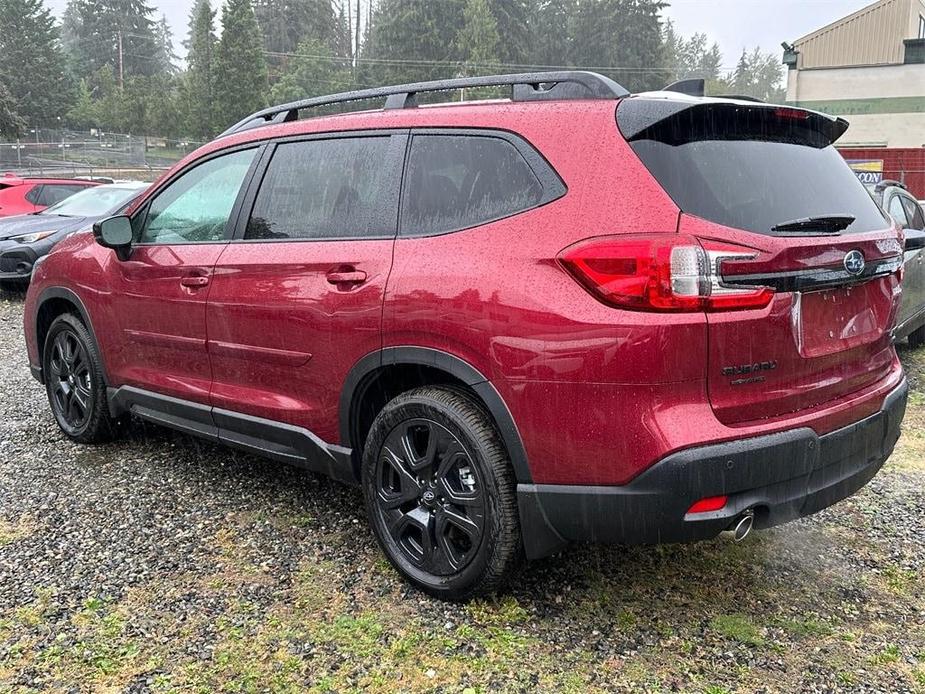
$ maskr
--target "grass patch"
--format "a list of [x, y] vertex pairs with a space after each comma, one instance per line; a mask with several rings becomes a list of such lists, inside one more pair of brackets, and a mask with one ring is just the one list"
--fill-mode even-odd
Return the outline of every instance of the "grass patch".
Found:
[[711, 628], [726, 638], [735, 640], [748, 646], [761, 646], [765, 644], [765, 639], [761, 636], [760, 628], [751, 621], [747, 616], [740, 614], [732, 614], [728, 615], [720, 615], [712, 619], [710, 623]]
[[12, 523], [0, 520], [0, 548], [29, 536], [32, 531], [32, 525], [28, 518], [21, 518], [18, 522]]
[[797, 619], [784, 618], [775, 620], [775, 624], [792, 635], [800, 638], [821, 637], [828, 636], [834, 633], [834, 629], [830, 624], [813, 618], [803, 619]]
[[888, 566], [883, 572], [884, 579], [887, 586], [890, 591], [902, 595], [908, 594], [918, 582], [918, 575], [915, 571], [903, 569], [893, 566]]
[[871, 658], [871, 663], [875, 665], [885, 665], [894, 663], [898, 661], [900, 657], [900, 652], [899, 647], [895, 644], [889, 644]]

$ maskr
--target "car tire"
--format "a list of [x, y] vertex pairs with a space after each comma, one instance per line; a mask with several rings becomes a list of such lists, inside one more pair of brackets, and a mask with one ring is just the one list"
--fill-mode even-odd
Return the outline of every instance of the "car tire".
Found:
[[908, 336], [908, 340], [910, 348], [915, 349], [925, 345], [925, 326], [922, 326], [915, 330]]
[[446, 387], [423, 387], [405, 393], [390, 401], [374, 420], [363, 451], [362, 483], [369, 520], [379, 543], [391, 563], [409, 582], [428, 594], [444, 600], [459, 601], [496, 591], [507, 579], [519, 561], [522, 548], [516, 500], [516, 484], [509, 458], [498, 432], [487, 412], [466, 392]]
[[106, 395], [106, 386], [98, 352], [88, 330], [79, 318], [71, 314], [63, 314], [55, 319], [50, 326], [45, 340], [42, 363], [47, 396], [54, 416], [61, 430], [72, 440], [82, 443], [101, 443], [112, 439], [116, 430], [116, 422], [109, 413]]

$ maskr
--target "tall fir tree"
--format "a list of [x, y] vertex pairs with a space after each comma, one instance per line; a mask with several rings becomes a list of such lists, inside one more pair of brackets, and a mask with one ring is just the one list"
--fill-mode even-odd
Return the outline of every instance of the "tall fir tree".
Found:
[[574, 32], [574, 22], [578, 4], [576, 0], [537, 0], [530, 24], [530, 48], [527, 61], [534, 65], [542, 66], [565, 67], [572, 65], [571, 48], [571, 38]]
[[158, 72], [169, 75], [175, 75], [178, 71], [177, 64], [179, 60], [174, 48], [173, 40], [173, 36], [165, 15], [162, 14], [160, 19], [155, 26], [155, 35], [157, 43], [157, 49], [156, 58], [160, 65], [160, 68]]
[[366, 84], [381, 85], [410, 81], [434, 79], [450, 76], [459, 61], [457, 36], [463, 25], [464, 0], [382, 0], [374, 6], [367, 30], [367, 38], [363, 46], [359, 81]]
[[490, 9], [488, 0], [467, 0], [463, 17], [464, 23], [457, 39], [459, 54], [463, 64], [463, 71], [469, 76], [480, 74], [490, 74], [498, 71], [494, 66], [498, 61], [498, 49], [501, 42], [499, 36], [497, 23]]
[[299, 43], [308, 39], [315, 39], [331, 47], [334, 39], [335, 23], [335, 14], [330, 0], [255, 0], [254, 9], [258, 24], [263, 34], [266, 51], [280, 53], [294, 53]]
[[586, 0], [578, 4], [572, 38], [572, 58], [575, 65], [599, 68], [632, 91], [637, 91], [662, 87], [670, 79], [671, 71], [666, 66], [660, 13], [667, 3], [662, 0]]
[[191, 11], [189, 35], [185, 43], [187, 50], [187, 69], [183, 79], [183, 118], [186, 133], [198, 140], [207, 140], [214, 134], [215, 122], [213, 107], [216, 40], [214, 28], [215, 12], [212, 8], [209, 0], [198, 0]]
[[42, 0], [0, 0], [0, 82], [5, 84], [18, 116], [32, 125], [50, 123], [66, 113], [70, 106], [74, 95], [73, 85], [67, 74], [65, 59], [54, 20], [49, 10], [43, 6]]
[[70, 0], [66, 13], [68, 17], [68, 29], [66, 47], [72, 59], [75, 74], [88, 75], [107, 65], [112, 67], [117, 77], [146, 76], [154, 75], [164, 71], [163, 51], [158, 36], [153, 8], [143, 0]]
[[19, 136], [25, 127], [25, 123], [19, 115], [16, 109], [16, 104], [8, 88], [0, 81], [0, 140], [10, 140]]
[[328, 46], [322, 43], [318, 39], [308, 38], [297, 47], [297, 54], [287, 65], [285, 71], [270, 91], [271, 100], [275, 103], [282, 103], [347, 90], [351, 86], [353, 77], [349, 58], [342, 58], [334, 55]]
[[250, 0], [226, 0], [222, 13], [222, 33], [216, 48], [214, 71], [214, 88], [213, 95], [215, 126], [216, 130], [222, 130], [254, 111], [264, 106], [268, 85], [267, 68], [263, 52], [263, 41]]
[[531, 24], [537, 12], [537, 3], [533, 0], [490, 0], [488, 5], [495, 20], [499, 39], [496, 51], [498, 60], [503, 63], [521, 65], [530, 62], [531, 44]]

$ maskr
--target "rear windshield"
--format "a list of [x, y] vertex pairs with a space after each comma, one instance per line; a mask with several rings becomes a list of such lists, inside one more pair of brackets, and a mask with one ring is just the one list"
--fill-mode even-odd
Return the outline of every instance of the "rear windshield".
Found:
[[701, 118], [686, 112], [678, 114], [640, 132], [630, 143], [634, 151], [682, 211], [727, 226], [764, 234], [773, 234], [771, 227], [802, 218], [850, 215], [856, 218], [843, 233], [872, 231], [885, 228], [889, 223], [837, 151], [816, 133], [807, 132], [806, 123], [789, 123], [783, 117], [772, 123], [773, 109], [763, 109], [770, 116], [759, 123], [750, 116], [744, 133], [741, 118], [733, 122], [736, 116]]

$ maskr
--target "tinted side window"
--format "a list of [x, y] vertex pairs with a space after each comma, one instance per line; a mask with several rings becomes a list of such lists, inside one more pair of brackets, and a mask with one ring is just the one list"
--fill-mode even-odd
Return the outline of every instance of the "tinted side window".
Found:
[[388, 232], [394, 235], [394, 211], [391, 231], [382, 226], [381, 203], [385, 186], [396, 181], [385, 166], [389, 149], [390, 137], [377, 137], [356, 137], [284, 143], [277, 146], [260, 187], [245, 234], [245, 239], [311, 239], [373, 236]]
[[909, 224], [911, 229], [921, 230], [925, 229], [925, 219], [922, 210], [917, 201], [909, 197], [902, 196], [901, 199], [906, 211], [906, 215], [909, 220]]
[[34, 205], [39, 205], [41, 198], [42, 190], [43, 186], [40, 185], [32, 187], [25, 195], [23, 198]]
[[211, 159], [185, 172], [159, 192], [150, 205], [139, 236], [140, 243], [180, 244], [185, 243], [198, 243], [221, 240], [224, 236], [226, 227], [241, 186], [257, 150], [247, 149]]
[[85, 186], [46, 184], [43, 187], [37, 204], [46, 206], [50, 206], [55, 204], [86, 188]]
[[888, 210], [889, 214], [903, 227], [907, 227], [909, 223], [903, 204], [902, 197], [898, 195], [893, 195], [890, 200]]
[[504, 139], [488, 136], [466, 135], [415, 135], [412, 142], [404, 191], [401, 227], [403, 233], [439, 233], [467, 228], [527, 210], [539, 204], [543, 196], [543, 187], [516, 147]]

